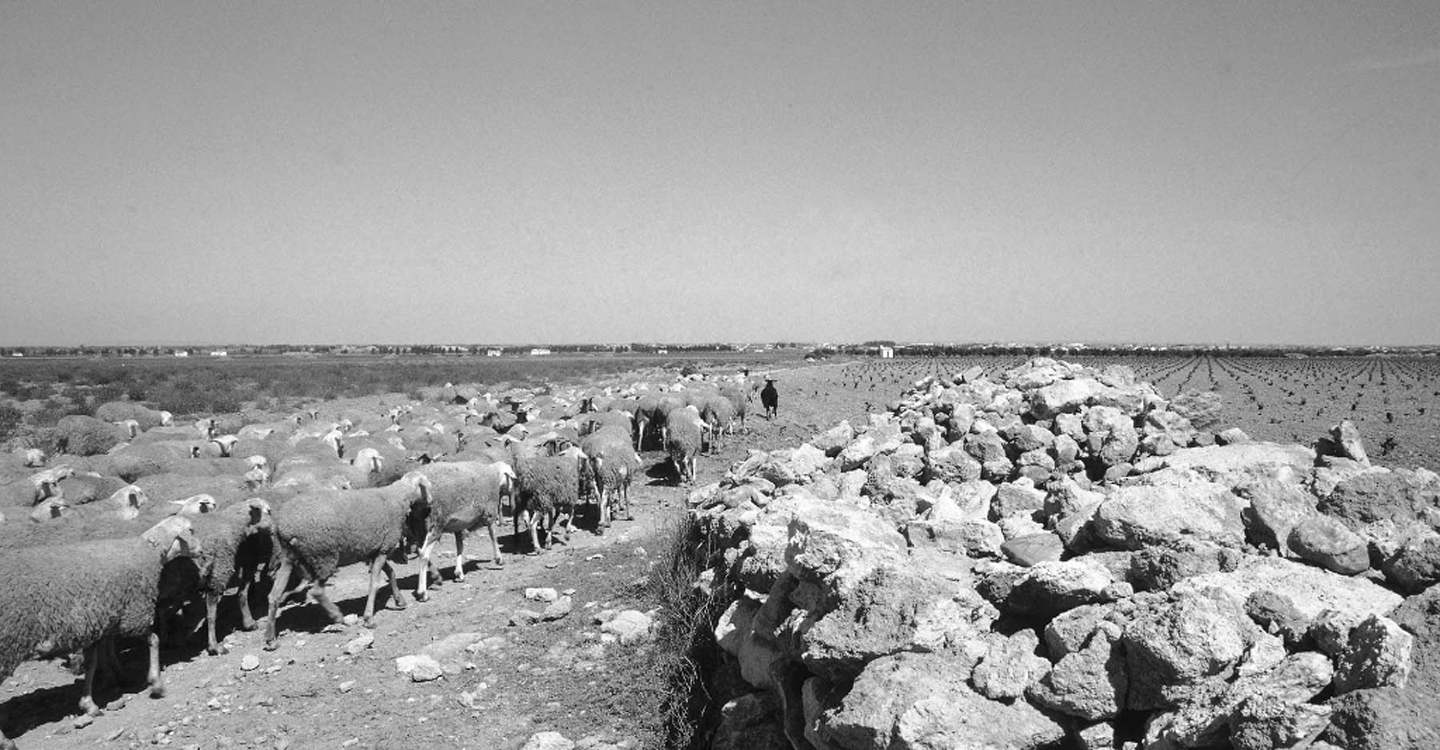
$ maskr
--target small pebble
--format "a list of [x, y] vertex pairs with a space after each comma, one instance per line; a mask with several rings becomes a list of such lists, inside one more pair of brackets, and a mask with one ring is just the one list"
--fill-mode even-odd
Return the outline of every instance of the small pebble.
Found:
[[241, 670], [247, 672], [252, 671], [258, 668], [260, 663], [258, 656], [251, 654], [247, 654], [241, 659], [240, 666]]

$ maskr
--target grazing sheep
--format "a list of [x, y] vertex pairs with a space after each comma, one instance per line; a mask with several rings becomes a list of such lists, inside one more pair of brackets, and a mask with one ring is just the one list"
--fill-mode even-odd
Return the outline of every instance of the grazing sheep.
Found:
[[609, 527], [613, 512], [612, 507], [623, 508], [626, 520], [633, 520], [629, 502], [629, 489], [635, 474], [639, 472], [642, 462], [640, 457], [633, 448], [628, 430], [612, 426], [600, 430], [581, 439], [580, 447], [588, 459], [590, 477], [599, 508], [598, 531]]
[[159, 641], [153, 629], [162, 567], [177, 557], [194, 555], [199, 551], [189, 518], [167, 518], [137, 538], [109, 539], [13, 549], [0, 556], [0, 590], [20, 606], [8, 606], [0, 620], [0, 681], [9, 676], [20, 663], [39, 656], [84, 650], [85, 684], [80, 708], [91, 716], [101, 713], [93, 698], [94, 679], [101, 642], [115, 637], [144, 635], [148, 639], [150, 660], [147, 680], [153, 698], [164, 695], [159, 658]]
[[390, 558], [403, 551], [413, 515], [427, 509], [432, 486], [430, 480], [418, 472], [411, 472], [386, 488], [311, 492], [291, 497], [284, 505], [271, 509], [273, 536], [283, 556], [270, 595], [265, 650], [277, 649], [277, 625], [279, 606], [286, 587], [278, 582], [287, 581], [293, 569], [311, 583], [311, 593], [333, 622], [341, 622], [341, 614], [326, 593], [326, 584], [340, 567], [361, 561], [368, 563], [370, 576], [364, 616], [366, 627], [373, 626], [374, 601], [382, 568], [388, 575], [392, 605], [399, 610], [407, 605], [396, 581], [395, 570]]
[[676, 471], [677, 483], [691, 483], [695, 481], [697, 457], [703, 446], [703, 435], [705, 424], [694, 407], [685, 407], [671, 412], [667, 416], [664, 442], [666, 451]]
[[41, 523], [55, 519], [67, 517], [71, 514], [70, 505], [63, 497], [50, 497], [37, 504], [30, 512], [29, 517], [32, 522]]
[[173, 418], [170, 412], [152, 409], [136, 402], [126, 401], [112, 401], [101, 405], [95, 409], [95, 417], [103, 421], [112, 422], [120, 422], [130, 420], [137, 422], [141, 430], [146, 430], [154, 427], [165, 426], [170, 426]]
[[103, 454], [131, 438], [126, 429], [111, 423], [83, 415], [70, 415], [59, 419], [53, 432], [55, 453], [66, 453], [79, 456], [89, 456]]
[[636, 451], [642, 450], [647, 436], [653, 432], [662, 434], [661, 442], [663, 448], [663, 430], [667, 416], [672, 410], [684, 407], [685, 403], [682, 398], [672, 393], [656, 393], [643, 395], [636, 407], [635, 415], [636, 425]]
[[720, 386], [719, 393], [730, 401], [743, 428], [747, 404], [751, 401], [751, 392], [741, 384], [727, 383]]
[[627, 436], [631, 436], [633, 441], [633, 432], [634, 428], [633, 415], [629, 412], [623, 411], [606, 411], [590, 412], [582, 415], [576, 419], [580, 436], [586, 436], [597, 432], [608, 427], [623, 429]]
[[517, 458], [513, 464], [516, 475], [514, 513], [515, 524], [518, 534], [518, 521], [523, 518], [528, 525], [532, 555], [541, 551], [537, 527], [543, 524], [548, 528], [544, 549], [549, 549], [553, 541], [556, 525], [564, 525], [565, 533], [561, 543], [568, 543], [570, 521], [579, 498], [581, 472], [580, 465], [587, 458], [579, 447], [573, 447], [558, 455]]
[[421, 562], [415, 598], [423, 601], [428, 597], [427, 586], [432, 550], [446, 532], [454, 535], [456, 550], [454, 571], [455, 581], [464, 581], [464, 542], [467, 534], [482, 526], [486, 527], [491, 543], [495, 567], [503, 566], [504, 562], [498, 542], [495, 525], [502, 519], [502, 498], [513, 502], [516, 473], [508, 463], [468, 462], [431, 463], [417, 470], [431, 481], [432, 488], [423, 541], [420, 548]]
[[711, 436], [711, 451], [717, 451], [721, 436], [728, 430], [733, 429], [733, 422], [736, 416], [734, 406], [730, 399], [716, 393], [706, 395], [699, 399], [697, 406]]

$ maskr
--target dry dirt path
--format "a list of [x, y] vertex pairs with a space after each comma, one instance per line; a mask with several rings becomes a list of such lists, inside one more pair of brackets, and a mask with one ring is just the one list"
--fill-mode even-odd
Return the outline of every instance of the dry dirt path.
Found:
[[[166, 746], [180, 748], [375, 748], [434, 747], [484, 750], [518, 748], [536, 731], [555, 730], [569, 737], [656, 746], [661, 719], [657, 714], [635, 715], [638, 707], [656, 705], [666, 687], [640, 645], [602, 644], [593, 617], [604, 609], [651, 609], [654, 605], [641, 584], [683, 514], [688, 488], [672, 486], [660, 451], [644, 453], [646, 473], [632, 490], [634, 521], [618, 521], [606, 535], [595, 535], [588, 514], [566, 544], [536, 557], [517, 554], [529, 543], [502, 536], [507, 565], [496, 570], [486, 561], [471, 564], [464, 583], [452, 581], [453, 546], [448, 537], [439, 550], [444, 581], [426, 602], [413, 602], [415, 562], [409, 565], [400, 584], [411, 604], [404, 610], [394, 609], [382, 587], [373, 631], [356, 624], [330, 633], [317, 605], [291, 604], [280, 612], [280, 649], [263, 651], [263, 630], [240, 632], [234, 602], [221, 603], [221, 630], [229, 653], [208, 657], [202, 643], [164, 651], [166, 696], [155, 700], [139, 689], [145, 671], [142, 647], [123, 652], [124, 684], [100, 691], [98, 701], [112, 706], [90, 723], [76, 727], [80, 681], [53, 661], [23, 664], [0, 689], [21, 750]], [[697, 485], [715, 480], [750, 448], [790, 447], [843, 416], [856, 417], [864, 399], [821, 397], [828, 371], [821, 367], [781, 372], [780, 416], [773, 422], [751, 416], [746, 432], [730, 438], [718, 454], [702, 457]], [[440, 660], [455, 671], [431, 682], [414, 682], [396, 671], [396, 660], [452, 636], [452, 644], [481, 644]], [[511, 626], [512, 614], [546, 606], [524, 599], [525, 588], [573, 589], [571, 614], [557, 621]], [[338, 574], [332, 595], [347, 615], [362, 611], [366, 581], [362, 566], [352, 566]], [[374, 644], [352, 656], [344, 652], [347, 644], [368, 631]], [[483, 532], [470, 538], [468, 553], [490, 556]]]

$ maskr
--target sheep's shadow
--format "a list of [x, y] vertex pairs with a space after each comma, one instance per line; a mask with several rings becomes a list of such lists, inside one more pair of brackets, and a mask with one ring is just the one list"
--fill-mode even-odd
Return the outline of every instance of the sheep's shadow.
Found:
[[[19, 695], [0, 705], [0, 716], [5, 718], [4, 732], [7, 737], [15, 738], [43, 725], [72, 720], [82, 715], [79, 704], [84, 694], [84, 674], [74, 674], [60, 658], [50, 662], [55, 668], [73, 676], [73, 680], [66, 684], [43, 688]], [[97, 672], [94, 700], [103, 710], [116, 710], [115, 702], [120, 699], [131, 700], [150, 699], [146, 676], [149, 664], [148, 646], [142, 638], [120, 640], [115, 647], [120, 673], [111, 675], [104, 667]], [[186, 661], [193, 655], [161, 648], [162, 669], [177, 662]], [[203, 644], [197, 651], [203, 651]]]
[[645, 470], [645, 476], [650, 480], [646, 482], [647, 486], [655, 486], [676, 487], [681, 485], [681, 478], [673, 463], [668, 458], [658, 461]]

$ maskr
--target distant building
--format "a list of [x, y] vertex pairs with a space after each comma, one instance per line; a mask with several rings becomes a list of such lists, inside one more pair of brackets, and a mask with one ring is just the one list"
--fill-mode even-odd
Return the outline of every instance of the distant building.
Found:
[[173, 350], [173, 357], [189, 357], [189, 352], [185, 350]]
[[530, 351], [530, 356], [543, 356], [552, 354], [551, 350], [547, 348], [532, 348]]
[[656, 354], [661, 355], [668, 355], [668, 349], [665, 349], [661, 348], [663, 349], [658, 349], [656, 350]]
[[209, 356], [214, 357], [228, 357], [228, 351], [224, 350], [214, 350], [209, 353]]
[[503, 350], [498, 348], [492, 348], [486, 350], [486, 357], [499, 357], [503, 355]]
[[893, 347], [885, 346], [881, 346], [879, 349], [879, 356], [883, 359], [889, 359], [894, 357], [894, 351]]

